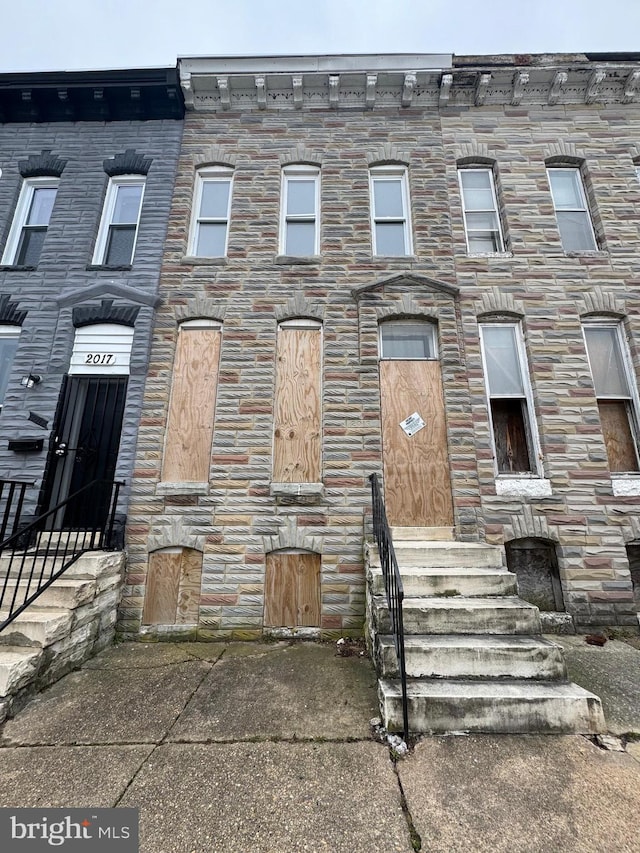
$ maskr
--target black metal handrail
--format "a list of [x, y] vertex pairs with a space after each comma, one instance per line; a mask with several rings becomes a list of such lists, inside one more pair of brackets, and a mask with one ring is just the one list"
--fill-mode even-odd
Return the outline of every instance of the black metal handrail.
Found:
[[409, 732], [408, 715], [407, 688], [404, 641], [403, 610], [404, 591], [385, 508], [384, 501], [377, 474], [373, 473], [369, 477], [372, 490], [373, 520], [373, 531], [380, 559], [390, 617], [391, 629], [393, 636], [402, 691], [403, 731], [404, 740], [407, 741]]
[[[0, 632], [31, 604], [85, 552], [98, 550], [113, 550], [115, 515], [120, 488], [124, 483], [117, 481], [94, 480], [47, 511], [0, 543]], [[82, 517], [93, 519], [90, 524], [80, 526], [72, 520]]]
[[28, 482], [5, 479], [0, 479], [0, 543], [4, 541], [6, 537], [11, 535], [18, 530], [24, 503], [26, 491], [33, 484]]

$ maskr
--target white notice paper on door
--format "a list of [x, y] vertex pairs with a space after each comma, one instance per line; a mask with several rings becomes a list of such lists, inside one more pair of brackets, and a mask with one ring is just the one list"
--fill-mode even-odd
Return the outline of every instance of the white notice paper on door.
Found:
[[424, 421], [418, 413], [414, 412], [399, 424], [407, 436], [411, 437], [426, 425]]

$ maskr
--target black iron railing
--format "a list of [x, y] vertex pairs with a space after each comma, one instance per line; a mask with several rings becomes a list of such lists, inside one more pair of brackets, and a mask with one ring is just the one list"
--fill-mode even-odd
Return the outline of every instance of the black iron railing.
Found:
[[[20, 528], [0, 544], [0, 632], [32, 603], [84, 553], [97, 550], [111, 550], [117, 546], [115, 532], [115, 514], [120, 489], [123, 483], [115, 481], [94, 480], [41, 515], [31, 523]], [[91, 519], [91, 523], [83, 526], [78, 525], [76, 520], [82, 516]]]
[[26, 491], [32, 484], [25, 482], [12, 480], [0, 479], [0, 543], [17, 531], [18, 529], [23, 509]]
[[402, 692], [403, 732], [404, 740], [407, 741], [409, 731], [404, 639], [403, 610], [404, 591], [393, 544], [391, 533], [386, 514], [383, 497], [377, 474], [372, 474], [369, 478], [371, 483], [373, 512], [373, 531], [380, 559], [396, 654]]

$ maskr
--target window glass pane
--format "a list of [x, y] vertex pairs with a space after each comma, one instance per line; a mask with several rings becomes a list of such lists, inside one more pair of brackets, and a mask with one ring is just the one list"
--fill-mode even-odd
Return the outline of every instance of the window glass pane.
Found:
[[141, 185], [122, 185], [117, 187], [117, 196], [112, 219], [112, 223], [117, 224], [125, 224], [137, 223], [143, 186]]
[[483, 326], [483, 340], [490, 395], [524, 397], [524, 390], [514, 327], [503, 325]]
[[48, 225], [51, 213], [57, 192], [57, 188], [35, 188], [26, 225]]
[[22, 232], [15, 261], [15, 264], [19, 266], [36, 266], [39, 260], [47, 229], [45, 227], [33, 229], [25, 227]]
[[427, 323], [402, 323], [389, 322], [381, 324], [381, 349], [383, 358], [400, 359], [430, 359], [435, 358], [435, 342], [434, 327]]
[[374, 199], [374, 217], [392, 217], [403, 219], [405, 215], [403, 207], [402, 192], [402, 183], [400, 178], [391, 180], [387, 179], [383, 180], [377, 179], [373, 181]]
[[230, 187], [230, 181], [214, 180], [205, 180], [202, 184], [202, 191], [199, 216], [202, 218], [214, 218], [227, 219]]
[[375, 227], [376, 229], [376, 255], [383, 256], [397, 256], [406, 254], [405, 237], [405, 231], [403, 223], [377, 223]]
[[469, 253], [502, 252], [502, 247], [498, 232], [492, 231], [474, 231], [468, 233], [468, 241]]
[[471, 231], [498, 231], [498, 225], [497, 214], [490, 212], [484, 212], [482, 213], [469, 213], [466, 218], [468, 230]]
[[293, 216], [300, 215], [315, 216], [315, 192], [316, 182], [313, 180], [293, 180], [289, 179], [287, 182], [287, 216]]
[[285, 254], [291, 255], [308, 256], [314, 255], [315, 251], [315, 222], [287, 222], [286, 227]]
[[14, 337], [0, 337], [0, 409], [3, 402], [7, 388], [14, 356], [18, 345], [18, 336]]
[[461, 171], [465, 210], [490, 210], [494, 209], [494, 201], [491, 186], [490, 175], [488, 171], [477, 172]]
[[556, 215], [563, 248], [566, 252], [575, 251], [590, 251], [597, 249], [594, 239], [589, 218], [588, 213], [579, 211], [565, 212], [558, 211]]
[[136, 231], [136, 226], [112, 226], [109, 231], [108, 243], [104, 263], [110, 266], [119, 266], [128, 265], [131, 263]]
[[571, 209], [583, 209], [585, 205], [580, 190], [580, 177], [577, 169], [569, 170], [552, 169], [548, 172], [552, 191], [553, 199], [556, 209], [568, 208]]
[[590, 365], [597, 397], [629, 397], [630, 394], [619, 344], [617, 330], [613, 327], [585, 327], [585, 336]]
[[227, 223], [200, 223], [198, 226], [196, 248], [196, 256], [201, 257], [225, 257]]

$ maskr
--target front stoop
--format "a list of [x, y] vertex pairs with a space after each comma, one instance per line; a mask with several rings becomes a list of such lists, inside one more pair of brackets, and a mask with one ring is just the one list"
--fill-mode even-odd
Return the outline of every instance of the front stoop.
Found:
[[[112, 642], [115, 634], [115, 623], [125, 562], [124, 552], [91, 552], [83, 555], [31, 605], [0, 633], [0, 723], [28, 696], [52, 683]], [[15, 590], [15, 581], [8, 581], [9, 592]], [[6, 614], [0, 610], [0, 618]]]
[[[518, 598], [516, 579], [503, 565], [503, 548], [483, 544], [456, 542], [446, 534], [447, 528], [438, 528], [432, 540], [427, 529], [394, 528], [394, 544], [405, 591], [403, 610], [410, 732], [417, 733], [488, 732], [499, 733], [572, 733], [593, 734], [606, 731], [600, 698], [568, 681], [561, 646], [542, 638], [539, 609]], [[388, 731], [402, 730], [402, 705], [395, 650], [379, 560], [376, 547], [366, 542], [367, 578], [367, 639], [377, 668], [381, 714]]]

